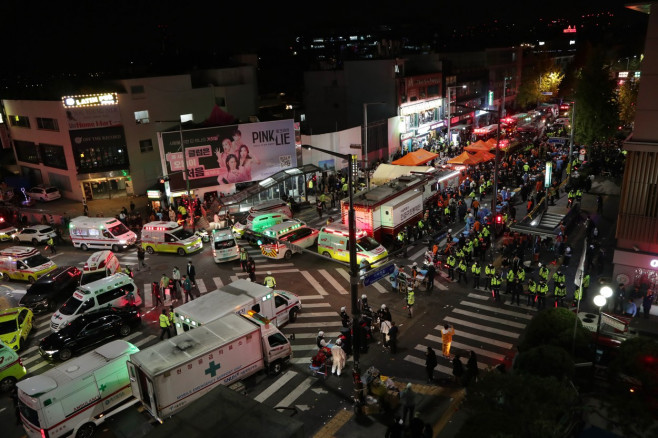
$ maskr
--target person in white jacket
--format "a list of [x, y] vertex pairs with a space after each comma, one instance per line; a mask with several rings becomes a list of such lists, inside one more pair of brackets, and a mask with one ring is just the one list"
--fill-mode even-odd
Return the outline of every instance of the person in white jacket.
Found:
[[341, 345], [342, 342], [339, 338], [331, 349], [332, 357], [332, 374], [337, 374], [335, 375], [340, 376], [343, 368], [344, 368], [346, 361], [346, 354]]

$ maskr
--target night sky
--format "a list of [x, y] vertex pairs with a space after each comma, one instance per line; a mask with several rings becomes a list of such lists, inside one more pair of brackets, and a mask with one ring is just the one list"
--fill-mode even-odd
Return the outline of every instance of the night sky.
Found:
[[342, 26], [404, 23], [426, 30], [477, 24], [494, 20], [531, 22], [553, 16], [567, 16], [593, 10], [612, 8], [623, 14], [641, 14], [623, 9], [625, 2], [614, 0], [558, 0], [541, 2], [530, 0], [447, 2], [443, 1], [421, 2], [317, 2], [307, 1], [271, 2], [193, 2], [162, 0], [158, 1], [142, 0], [32, 2], [4, 0], [0, 6], [3, 29], [3, 75], [18, 74], [51, 69], [82, 69], [107, 68], [113, 64], [140, 63], [153, 57], [192, 52], [200, 56], [212, 57], [220, 53], [262, 50], [269, 47], [285, 47], [294, 35], [309, 29], [317, 30]]

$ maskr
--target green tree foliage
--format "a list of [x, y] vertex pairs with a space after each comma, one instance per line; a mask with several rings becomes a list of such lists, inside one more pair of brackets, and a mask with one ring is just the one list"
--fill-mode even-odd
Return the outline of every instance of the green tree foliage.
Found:
[[483, 437], [501, 437], [545, 438], [565, 436], [564, 431], [568, 429], [577, 415], [578, 395], [574, 388], [567, 382], [550, 377], [541, 377], [528, 374], [503, 374], [496, 371], [492, 371], [482, 375], [478, 382], [471, 387], [465, 400], [464, 407], [469, 417], [455, 437], [460, 438]]
[[527, 351], [519, 354], [515, 362], [515, 366], [514, 371], [520, 373], [529, 373], [537, 376], [546, 377], [554, 377], [560, 380], [566, 378], [570, 380], [574, 378], [574, 362], [569, 353], [564, 349], [560, 347], [549, 345], [542, 345], [537, 347], [531, 348]]
[[[560, 83], [564, 76], [555, 66], [553, 61], [549, 58], [544, 56], [536, 56], [530, 55], [527, 60], [524, 66], [518, 92], [516, 99], [518, 105], [523, 108], [527, 108], [535, 106], [538, 102], [543, 102], [557, 95]], [[546, 96], [541, 94], [542, 91], [549, 91], [554, 92], [554, 96]]]
[[548, 345], [561, 348], [570, 353], [572, 352], [574, 337], [574, 326], [576, 326], [575, 358], [584, 358], [589, 359], [591, 355], [589, 348], [591, 341], [591, 332], [582, 326], [582, 324], [574, 313], [564, 308], [550, 308], [538, 313], [531, 321], [528, 325], [519, 346], [519, 351], [524, 352], [532, 348], [544, 345]]
[[575, 126], [574, 132], [575, 136], [575, 142], [579, 144], [590, 144], [595, 141], [607, 139], [613, 137], [619, 124], [619, 116], [616, 97], [616, 81], [610, 77], [609, 68], [605, 66], [604, 51], [599, 48], [593, 48], [587, 56], [585, 64], [579, 73], [576, 85], [575, 99], [576, 103]]
[[636, 106], [639, 88], [639, 82], [627, 80], [618, 90], [618, 94], [617, 98], [619, 110], [619, 118], [621, 123], [625, 126], [629, 126], [634, 122], [635, 116]]

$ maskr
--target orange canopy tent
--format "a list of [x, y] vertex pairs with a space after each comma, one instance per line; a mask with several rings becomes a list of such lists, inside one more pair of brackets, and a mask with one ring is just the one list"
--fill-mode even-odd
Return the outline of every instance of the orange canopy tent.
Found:
[[495, 154], [493, 154], [487, 151], [480, 151], [473, 155], [481, 161], [479, 162], [484, 162], [492, 160], [495, 158]]
[[474, 155], [472, 155], [467, 152], [463, 152], [463, 153], [447, 161], [447, 163], [452, 164], [475, 165], [482, 161]]
[[392, 164], [397, 165], [415, 166], [424, 164], [429, 162], [439, 156], [438, 154], [430, 152], [424, 149], [419, 149], [415, 151], [408, 153], [402, 157], [392, 162]]
[[496, 139], [495, 138], [491, 138], [484, 142], [490, 145], [490, 148], [495, 148], [497, 143]]
[[492, 146], [487, 143], [480, 140], [476, 141], [478, 142], [473, 143], [470, 145], [465, 147], [464, 149], [470, 152], [488, 151], [493, 147], [496, 145]]

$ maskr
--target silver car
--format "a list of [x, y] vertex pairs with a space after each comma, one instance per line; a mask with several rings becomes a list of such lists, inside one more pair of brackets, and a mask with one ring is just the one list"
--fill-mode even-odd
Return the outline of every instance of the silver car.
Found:
[[35, 225], [24, 228], [13, 236], [15, 242], [29, 242], [33, 244], [42, 243], [47, 242], [51, 236], [53, 239], [57, 238], [57, 235], [52, 227], [48, 225]]

